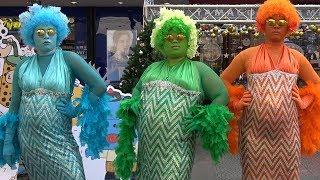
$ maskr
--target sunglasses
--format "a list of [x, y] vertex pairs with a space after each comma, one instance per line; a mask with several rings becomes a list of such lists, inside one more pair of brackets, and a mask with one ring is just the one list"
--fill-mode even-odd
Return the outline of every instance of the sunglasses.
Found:
[[47, 34], [50, 36], [54, 36], [56, 33], [56, 31], [52, 28], [47, 29], [49, 30], [42, 29], [38, 29], [36, 32], [39, 37], [43, 37]]
[[170, 42], [174, 41], [175, 40], [180, 41], [180, 42], [184, 40], [185, 38], [186, 37], [182, 34], [174, 35], [168, 34], [170, 35], [167, 35], [165, 39]]
[[271, 27], [275, 27], [277, 25], [280, 27], [287, 26], [288, 24], [289, 23], [285, 20], [280, 20], [276, 21], [275, 19], [268, 19], [267, 21], [266, 19], [266, 24]]

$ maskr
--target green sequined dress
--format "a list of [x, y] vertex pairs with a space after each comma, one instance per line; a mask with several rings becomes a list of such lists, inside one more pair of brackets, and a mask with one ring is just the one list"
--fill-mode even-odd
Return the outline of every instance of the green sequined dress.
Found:
[[[140, 180], [189, 180], [194, 159], [195, 143], [196, 133], [186, 134], [183, 128], [182, 122], [190, 113], [195, 106], [199, 106], [205, 96], [204, 90], [203, 77], [200, 77], [200, 71], [199, 67], [204, 67], [204, 63], [196, 62], [189, 60], [184, 60], [170, 67], [167, 61], [156, 62], [149, 66], [140, 79], [134, 90], [132, 98], [121, 104], [120, 110], [128, 108], [122, 112], [118, 113], [124, 122], [120, 127], [119, 147], [116, 152], [117, 153], [116, 164], [116, 171], [119, 176], [126, 177], [122, 171], [125, 161], [121, 160], [128, 157], [128, 153], [124, 152], [120, 149], [129, 149], [122, 147], [125, 137], [125, 127], [128, 123], [126, 116], [131, 110], [137, 114], [135, 125], [138, 134], [137, 177]], [[228, 124], [227, 122], [222, 125], [221, 136], [226, 138]], [[225, 138], [223, 147], [227, 149], [226, 140]], [[207, 110], [203, 107], [203, 115]], [[211, 69], [207, 67], [213, 73]]]
[[176, 179], [189, 179], [194, 157], [194, 150], [195, 138], [186, 136], [183, 132], [181, 122], [188, 113], [189, 108], [193, 106], [199, 102], [201, 91], [199, 82], [199, 74], [195, 66], [190, 61], [186, 61], [181, 64], [176, 65], [173, 67], [165, 66], [165, 62], [158, 64], [156, 68], [152, 68], [143, 78], [143, 82], [141, 96], [141, 114], [137, 124], [139, 140], [138, 149], [138, 179], [165, 179], [169, 180]]

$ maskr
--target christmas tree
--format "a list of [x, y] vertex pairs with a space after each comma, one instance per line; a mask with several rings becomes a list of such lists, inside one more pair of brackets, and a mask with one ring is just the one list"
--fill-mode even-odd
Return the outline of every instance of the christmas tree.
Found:
[[151, 64], [156, 61], [158, 61], [163, 60], [163, 56], [161, 54], [151, 47], [150, 42], [150, 38], [154, 24], [153, 22], [149, 22], [138, 36], [137, 40], [137, 44], [136, 46], [132, 48], [132, 53], [129, 58], [128, 65], [124, 71], [124, 73], [121, 79], [120, 85], [119, 85], [122, 92], [127, 93], [131, 93], [132, 90], [135, 86], [139, 80], [145, 69]]

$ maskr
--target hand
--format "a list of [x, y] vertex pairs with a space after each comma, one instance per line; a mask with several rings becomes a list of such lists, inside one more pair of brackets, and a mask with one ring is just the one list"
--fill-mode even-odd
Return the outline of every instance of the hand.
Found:
[[242, 110], [246, 107], [249, 106], [252, 100], [252, 96], [249, 91], [245, 91], [241, 99], [237, 102], [236, 102], [234, 106], [236, 110]]
[[77, 116], [77, 108], [72, 105], [71, 100], [67, 100], [66, 98], [59, 98], [56, 104], [56, 109], [61, 113], [69, 118], [73, 118]]
[[194, 131], [198, 131], [200, 128], [200, 123], [197, 121], [196, 121], [192, 118], [188, 119], [183, 119], [182, 124], [183, 132], [187, 134], [190, 134], [194, 132]]
[[3, 158], [4, 162], [8, 164], [12, 169], [13, 167], [14, 169], [15, 165], [14, 159], [13, 154], [14, 156], [13, 152], [15, 152], [15, 149], [13, 145], [13, 143], [11, 140], [10, 142], [5, 140], [4, 142], [3, 149]]
[[0, 140], [0, 167], [4, 166], [5, 164], [4, 158], [3, 155], [3, 151], [4, 147], [3, 149], [4, 145], [4, 141]]
[[6, 163], [12, 168], [10, 169], [14, 169], [16, 168], [15, 163], [16, 158], [15, 156], [16, 150], [13, 144], [14, 135], [15, 135], [18, 124], [18, 122], [8, 122], [6, 126], [5, 133], [5, 137], [3, 143], [3, 147], [2, 151], [3, 159], [2, 159], [4, 164]]
[[310, 105], [313, 100], [313, 96], [312, 95], [310, 100], [310, 96], [306, 96], [305, 98], [301, 98], [300, 94], [299, 93], [299, 89], [297, 85], [295, 85], [292, 90], [292, 99], [296, 102], [297, 106], [301, 109], [305, 109]]

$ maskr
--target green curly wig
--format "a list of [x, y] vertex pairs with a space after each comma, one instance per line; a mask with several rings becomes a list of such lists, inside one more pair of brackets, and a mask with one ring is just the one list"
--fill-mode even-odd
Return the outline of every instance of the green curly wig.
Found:
[[160, 17], [154, 20], [155, 24], [155, 27], [152, 32], [151, 39], [151, 46], [156, 49], [160, 51], [163, 49], [164, 42], [166, 37], [169, 33], [171, 31], [175, 32], [176, 33], [182, 33], [187, 38], [188, 42], [188, 46], [187, 55], [190, 59], [194, 57], [196, 53], [198, 45], [197, 44], [197, 40], [198, 36], [197, 31], [195, 24], [195, 20], [194, 22], [190, 17], [184, 15], [184, 12], [180, 10], [170, 10], [165, 8], [161, 8], [160, 11]]

